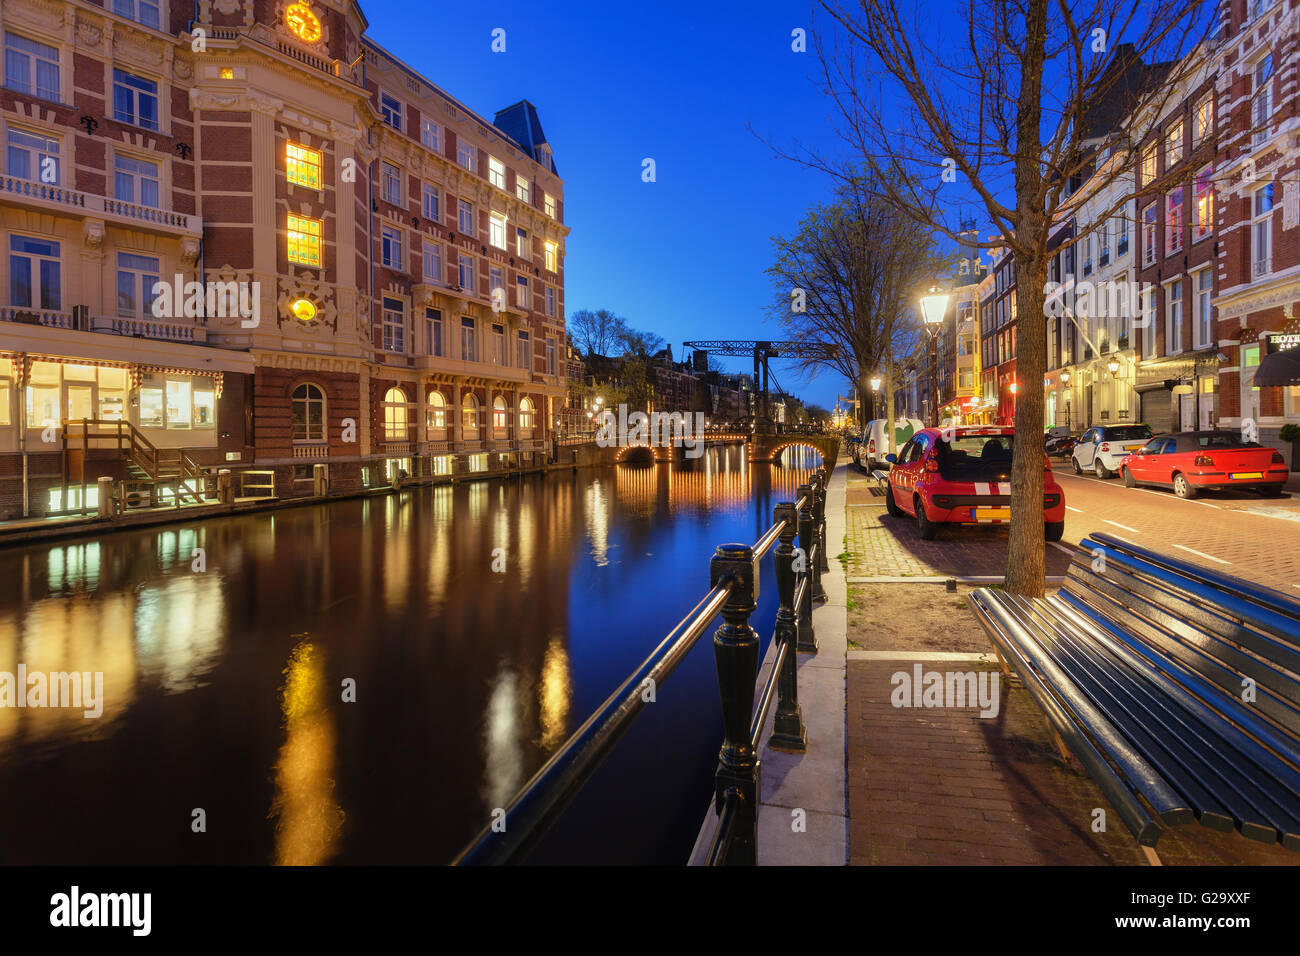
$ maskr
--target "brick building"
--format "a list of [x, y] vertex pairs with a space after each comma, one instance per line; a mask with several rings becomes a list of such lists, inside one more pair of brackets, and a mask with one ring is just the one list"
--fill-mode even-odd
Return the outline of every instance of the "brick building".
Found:
[[414, 475], [488, 469], [545, 453], [564, 399], [563, 187], [535, 108], [525, 100], [485, 119], [368, 39], [366, 15], [351, 0], [116, 0], [112, 3], [6, 0], [0, 6], [5, 73], [0, 122], [7, 149], [0, 191], [0, 515], [84, 508], [97, 475], [150, 477], [178, 467], [270, 470], [279, 495], [308, 491], [314, 464], [324, 464], [335, 490], [384, 483], [400, 469]]
[[[1215, 303], [1218, 347], [1225, 359], [1219, 369], [1220, 425], [1237, 429], [1250, 418], [1261, 442], [1278, 446], [1289, 457], [1292, 445], [1278, 441], [1278, 430], [1286, 423], [1300, 423], [1300, 387], [1254, 388], [1252, 379], [1263, 355], [1300, 344], [1300, 31], [1300, 0], [1225, 0], [1220, 5], [1221, 33], [1218, 40], [1215, 106], [1219, 153], [1215, 172], [1218, 245]], [[1300, 468], [1300, 462], [1290, 461], [1291, 469]]]

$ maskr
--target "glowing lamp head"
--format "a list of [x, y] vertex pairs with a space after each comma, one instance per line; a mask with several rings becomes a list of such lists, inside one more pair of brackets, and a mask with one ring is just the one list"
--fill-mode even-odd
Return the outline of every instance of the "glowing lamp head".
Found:
[[1067, 371], [1063, 371], [1061, 374], [1061, 380], [1063, 384], [1068, 384], [1072, 375]]
[[1119, 369], [1119, 362], [1113, 359], [1109, 361], [1107, 366], [1112, 375], [1116, 373]]
[[870, 380], [870, 385], [873, 392], [878, 392], [882, 383], [882, 379], [878, 376], [873, 376]]
[[1012, 382], [1009, 387], [1010, 393], [1014, 395], [1018, 392], [1018, 383]]
[[937, 286], [932, 286], [925, 295], [921, 296], [920, 301], [923, 319], [926, 325], [937, 325], [942, 323], [945, 315], [950, 297]]
[[317, 310], [316, 306], [310, 299], [304, 298], [300, 298], [293, 301], [290, 305], [290, 310], [294, 317], [301, 322], [308, 323], [314, 321], [317, 315]]

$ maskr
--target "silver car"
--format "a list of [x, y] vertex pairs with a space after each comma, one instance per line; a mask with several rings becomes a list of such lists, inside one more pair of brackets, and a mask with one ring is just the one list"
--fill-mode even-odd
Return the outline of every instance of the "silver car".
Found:
[[1144, 445], [1154, 434], [1148, 425], [1139, 423], [1098, 426], [1090, 427], [1079, 439], [1070, 454], [1075, 475], [1091, 471], [1099, 478], [1106, 479], [1114, 476], [1122, 459]]

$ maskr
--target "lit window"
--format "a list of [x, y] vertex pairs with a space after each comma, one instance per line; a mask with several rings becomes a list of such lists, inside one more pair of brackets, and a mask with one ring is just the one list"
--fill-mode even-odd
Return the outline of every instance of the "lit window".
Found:
[[489, 240], [490, 244], [497, 248], [505, 250], [506, 246], [506, 221], [505, 217], [495, 213], [490, 215], [489, 220]]
[[1156, 261], [1156, 245], [1157, 211], [1155, 205], [1151, 204], [1142, 210], [1142, 240], [1144, 265], [1150, 265]]
[[1210, 167], [1207, 166], [1198, 172], [1195, 184], [1195, 215], [1194, 240], [1202, 238], [1213, 232], [1214, 200], [1213, 191], [1210, 176]]
[[531, 304], [529, 290], [529, 283], [527, 277], [521, 275], [517, 277], [517, 305], [522, 308], [527, 309], [531, 309]]
[[518, 427], [522, 430], [529, 430], [533, 428], [533, 421], [534, 407], [530, 399], [525, 397], [521, 399], [520, 404], [518, 422]]
[[403, 441], [408, 439], [409, 419], [406, 394], [401, 388], [394, 386], [385, 393], [383, 405], [385, 430], [385, 437], [387, 441]]
[[545, 244], [545, 267], [548, 271], [557, 272], [557, 246], [554, 242], [548, 241]]
[[318, 190], [322, 188], [322, 152], [293, 142], [287, 142], [286, 147], [286, 177], [288, 183]]
[[488, 156], [488, 177], [490, 182], [495, 186], [503, 190], [506, 188], [506, 176], [505, 167], [503, 163], [494, 157]]
[[476, 438], [478, 429], [478, 413], [479, 403], [477, 397], [471, 392], [467, 392], [462, 398], [462, 429], [465, 437]]
[[517, 255], [522, 258], [527, 259], [531, 259], [532, 255], [531, 246], [527, 231], [523, 228], [517, 228]]
[[1140, 185], [1145, 186], [1150, 184], [1156, 177], [1156, 171], [1157, 153], [1156, 146], [1153, 144], [1142, 153], [1141, 168], [1141, 181]]
[[1194, 123], [1194, 142], [1199, 145], [1212, 131], [1213, 115], [1213, 105], [1212, 94], [1206, 93], [1196, 105]]
[[289, 214], [287, 223], [288, 245], [288, 260], [292, 263], [301, 264], [318, 268], [321, 266], [321, 220]]
[[494, 432], [503, 433], [507, 426], [507, 419], [508, 411], [505, 399], [498, 395], [494, 400], [493, 404], [492, 423]]
[[516, 182], [516, 196], [525, 203], [531, 203], [530, 197], [531, 193], [529, 181], [517, 175]]
[[1183, 146], [1183, 124], [1180, 119], [1167, 130], [1165, 140], [1165, 168], [1167, 171], [1182, 160]]
[[556, 202], [554, 197], [545, 192], [543, 193], [544, 201], [544, 211], [547, 216], [555, 219], [556, 213]]
[[1166, 197], [1166, 255], [1171, 255], [1182, 250], [1182, 231], [1183, 191], [1180, 187], [1173, 190]]
[[446, 429], [446, 400], [439, 390], [432, 390], [427, 394], [426, 427], [430, 429]]
[[473, 172], [477, 172], [476, 165], [476, 154], [473, 146], [463, 141], [458, 141], [457, 160], [458, 164], [468, 171]]

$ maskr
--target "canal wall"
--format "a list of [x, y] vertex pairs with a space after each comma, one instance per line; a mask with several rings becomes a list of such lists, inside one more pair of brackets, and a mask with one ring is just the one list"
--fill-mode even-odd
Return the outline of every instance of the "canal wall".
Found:
[[[785, 753], [769, 747], [776, 711], [772, 708], [761, 736], [757, 857], [758, 865], [847, 865], [849, 848], [846, 732], [847, 710], [847, 585], [845, 565], [836, 557], [845, 550], [846, 522], [847, 459], [837, 463], [827, 487], [825, 514], [829, 571], [820, 577], [827, 599], [813, 610], [813, 625], [819, 649], [815, 655], [798, 655], [798, 698], [807, 735], [807, 751], [802, 754]], [[704, 866], [718, 821], [711, 798], [688, 863], [693, 866]], [[771, 640], [758, 673], [756, 685], [761, 691], [774, 665], [778, 648]]]

